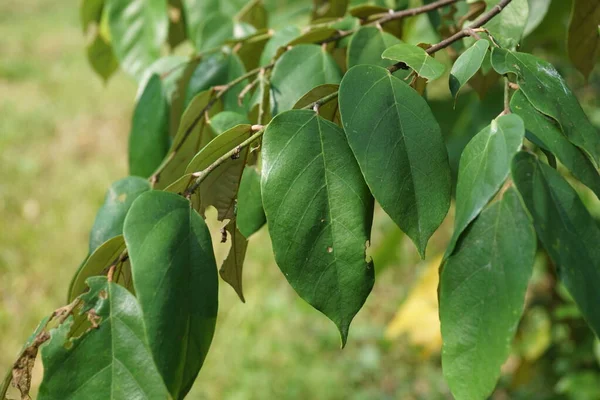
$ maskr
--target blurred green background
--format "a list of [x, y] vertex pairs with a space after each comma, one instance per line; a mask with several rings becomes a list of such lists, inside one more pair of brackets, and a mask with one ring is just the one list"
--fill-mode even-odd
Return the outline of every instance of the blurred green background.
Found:
[[[105, 86], [86, 63], [84, 36], [79, 26], [78, 3], [61, 0], [0, 0], [0, 371], [9, 369], [20, 347], [40, 319], [65, 303], [68, 283], [87, 250], [88, 233], [108, 185], [127, 174], [126, 146], [136, 89], [134, 82], [121, 72]], [[213, 345], [189, 399], [445, 399], [451, 397], [441, 375], [439, 352], [440, 340], [436, 309], [437, 261], [452, 230], [450, 216], [433, 238], [426, 262], [420, 262], [414, 248], [380, 211], [375, 218], [373, 255], [378, 269], [377, 282], [370, 298], [353, 323], [347, 347], [342, 351], [335, 326], [297, 297], [274, 263], [266, 229], [253, 236], [244, 272], [246, 304], [241, 304], [233, 290], [221, 281], [220, 311]], [[544, 257], [540, 255], [528, 302], [528, 310], [494, 399], [533, 398], [600, 399], [599, 347], [564, 292], [555, 284]], [[589, 86], [570, 68], [560, 70], [568, 74], [593, 121], [599, 123], [597, 70]], [[440, 121], [449, 137], [463, 144], [480, 128], [475, 122], [463, 123], [457, 116], [450, 122]], [[471, 107], [487, 107], [473, 93], [462, 96], [456, 112], [487, 123], [501, 109], [495, 106], [490, 118]], [[565, 59], [558, 39], [535, 39], [531, 42], [538, 53]], [[549, 22], [537, 30], [556, 30], [555, 38], [564, 38], [564, 29]], [[222, 259], [229, 246], [214, 240], [218, 258]], [[43, 372], [38, 362], [33, 387], [38, 386]], [[554, 13], [564, 13], [569, 3], [563, 1]], [[446, 97], [436, 106], [447, 107], [450, 103]], [[214, 228], [215, 239], [221, 234]]]

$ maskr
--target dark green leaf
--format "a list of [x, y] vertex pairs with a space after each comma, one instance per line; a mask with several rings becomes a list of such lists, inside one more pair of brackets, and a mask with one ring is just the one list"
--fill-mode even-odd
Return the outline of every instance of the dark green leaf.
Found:
[[209, 232], [203, 220], [190, 206], [189, 202], [176, 194], [158, 191], [151, 191], [139, 197], [132, 207], [125, 221], [124, 234], [131, 262], [135, 290], [140, 304], [152, 354], [167, 386], [173, 397], [180, 399], [189, 391], [203, 363], [213, 338], [218, 306], [218, 287], [216, 266]]
[[159, 75], [152, 75], [142, 93], [135, 108], [129, 140], [129, 166], [130, 174], [147, 178], [151, 175], [161, 163], [168, 151], [170, 145], [168, 117], [168, 104]]
[[528, 101], [520, 90], [513, 95], [510, 105], [513, 112], [521, 116], [525, 123], [525, 126], [530, 135], [534, 135], [533, 142], [539, 142], [556, 156], [564, 166], [568, 168], [576, 178], [593, 190], [600, 199], [600, 176], [591, 162], [581, 150], [569, 142], [552, 120], [537, 111]]
[[367, 26], [360, 28], [357, 32], [352, 35], [348, 48], [347, 57], [347, 62], [348, 68], [358, 65], [365, 64], [371, 64], [383, 67], [387, 67], [395, 63], [388, 60], [382, 59], [381, 54], [388, 48], [401, 42], [398, 38], [376, 27]]
[[351, 68], [342, 80], [339, 98], [342, 121], [350, 145], [368, 184], [377, 201], [393, 220], [414, 242], [422, 256], [429, 238], [442, 222], [450, 206], [451, 181], [447, 155], [439, 127], [425, 100], [405, 83], [381, 67], [363, 65]]
[[196, 33], [205, 19], [213, 13], [219, 13], [223, 15], [235, 15], [247, 2], [247, 0], [183, 0], [187, 29], [188, 27], [188, 35], [191, 39], [196, 37]]
[[110, 78], [110, 77], [119, 67], [118, 61], [115, 57], [113, 50], [110, 45], [101, 35], [97, 35], [92, 43], [87, 48], [87, 56], [90, 64], [96, 73], [106, 81]]
[[261, 55], [260, 61], [260, 65], [265, 65], [269, 63], [275, 56], [280, 48], [286, 45], [301, 34], [300, 30], [294, 25], [289, 25], [275, 32], [271, 38], [266, 44], [264, 49]]
[[243, 293], [242, 280], [243, 265], [248, 245], [248, 241], [244, 235], [236, 228], [236, 221], [234, 217], [227, 225], [225, 228], [229, 234], [231, 245], [228, 255], [225, 259], [219, 271], [221, 278], [231, 286], [236, 292], [242, 302], [245, 302]]
[[[484, 26], [501, 46], [512, 49], [515, 49], [521, 40], [524, 31], [528, 21], [529, 9], [528, 0], [512, 0], [503, 10]], [[491, 11], [501, 0], [485, 0], [487, 7], [486, 11]]]
[[442, 355], [443, 373], [456, 399], [485, 399], [491, 394], [500, 375], [500, 368], [510, 353], [512, 340], [515, 334], [524, 306], [525, 294], [532, 271], [536, 247], [535, 234], [528, 216], [515, 189], [508, 189], [501, 200], [494, 203], [482, 212], [465, 233], [454, 252], [445, 263], [440, 280], [440, 317], [443, 342]]
[[249, 1], [244, 7], [236, 16], [236, 19], [241, 22], [250, 24], [257, 29], [263, 29], [268, 27], [268, 14], [265, 6], [262, 1]]
[[483, 38], [477, 41], [456, 60], [450, 72], [449, 83], [450, 89], [453, 97], [456, 98], [460, 89], [471, 79], [480, 68], [487, 53], [489, 46], [489, 42]]
[[[292, 109], [301, 109], [327, 96], [337, 92], [339, 89], [339, 85], [331, 84], [326, 84], [315, 87], [298, 100]], [[337, 98], [334, 98], [329, 101], [320, 105], [319, 110], [319, 115], [324, 118], [335, 123], [339, 123], [339, 108]]]
[[313, 0], [313, 6], [311, 19], [315, 20], [323, 18], [336, 18], [343, 17], [345, 14], [349, 4], [349, 0]]
[[89, 253], [91, 254], [101, 245], [109, 239], [122, 234], [123, 227], [123, 223], [131, 205], [138, 196], [144, 192], [150, 190], [150, 185], [147, 180], [137, 177], [128, 177], [113, 183], [107, 192], [105, 198], [104, 203], [97, 213], [95, 221], [90, 234], [89, 247]]
[[595, 220], [589, 213], [573, 188], [552, 168], [538, 161], [535, 156], [523, 152], [516, 155], [512, 167], [512, 176], [532, 217], [540, 241], [555, 265], [560, 279], [573, 297], [584, 317], [596, 335], [600, 334], [600, 315], [597, 311], [597, 306], [600, 302], [600, 293], [597, 289], [597, 284], [600, 280], [600, 230]]
[[525, 130], [523, 120], [515, 114], [510, 114], [499, 117], [475, 136], [467, 145], [462, 153], [459, 166], [458, 181], [456, 191], [456, 208], [454, 228], [454, 233], [447, 250], [448, 255], [452, 253], [453, 249], [461, 234], [499, 190], [509, 174], [512, 159], [522, 146]]
[[271, 99], [272, 103], [273, 115], [291, 109], [300, 98], [316, 86], [326, 84], [339, 84], [341, 77], [341, 71], [330, 54], [325, 51], [321, 46], [304, 44], [296, 46], [285, 53], [276, 63], [272, 73], [271, 81], [272, 95]]
[[389, 59], [395, 62], [403, 62], [414, 70], [420, 76], [430, 81], [437, 79], [443, 75], [445, 71], [445, 65], [432, 57], [422, 48], [411, 44], [400, 43], [388, 48], [382, 53], [381, 57], [385, 59]]
[[523, 37], [527, 36], [535, 30], [542, 22], [547, 13], [551, 3], [551, 0], [529, 0], [529, 15], [528, 20], [523, 33]]
[[568, 51], [570, 59], [576, 67], [587, 79], [596, 64], [598, 53], [600, 46], [600, 34], [598, 28], [600, 24], [600, 0], [574, 0], [573, 5], [573, 9], [569, 25], [568, 38]]
[[169, 19], [168, 42], [171, 49], [175, 49], [176, 47], [187, 39], [187, 32], [185, 24], [185, 19], [183, 13], [183, 5], [182, 0], [168, 0], [169, 8]]
[[38, 395], [38, 400], [86, 398], [91, 400], [124, 399], [166, 399], [170, 398], [149, 350], [140, 308], [135, 297], [125, 289], [114, 283], [109, 283], [103, 276], [88, 279], [90, 292], [81, 298], [87, 303], [86, 310], [93, 309], [93, 318], [100, 320], [98, 327], [84, 333], [82, 337], [72, 340], [68, 340], [72, 317], [51, 332], [51, 340], [41, 348], [44, 376]]
[[254, 167], [245, 167], [239, 187], [237, 205], [237, 215], [236, 220], [239, 231], [247, 238], [248, 238], [262, 227], [266, 223], [266, 219], [262, 203], [262, 199], [260, 183], [260, 175]]
[[263, 139], [263, 173], [261, 183], [263, 202], [276, 261], [288, 281], [301, 297], [332, 320], [338, 327], [345, 345], [350, 323], [365, 301], [374, 284], [374, 270], [371, 262], [365, 260], [366, 244], [369, 240], [373, 208], [373, 201], [342, 131], [339, 127], [308, 110], [292, 110], [275, 117], [268, 126]]
[[574, 95], [568, 87], [563, 79], [552, 65], [531, 55], [494, 48], [492, 52], [492, 63], [495, 70], [501, 74], [513, 73], [517, 75], [520, 89], [534, 107], [542, 113], [549, 116], [558, 122], [562, 131], [571, 142], [586, 151], [591, 157], [596, 167], [600, 164], [600, 136], [594, 126], [590, 123]]
[[159, 58], [161, 47], [167, 38], [168, 30], [167, 0], [112, 0], [106, 3], [112, 44], [123, 69], [139, 80], [144, 70]]

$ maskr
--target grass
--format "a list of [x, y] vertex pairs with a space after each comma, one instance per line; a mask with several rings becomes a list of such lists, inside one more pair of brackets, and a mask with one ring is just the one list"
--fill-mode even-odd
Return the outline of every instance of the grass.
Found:
[[[136, 87], [122, 72], [105, 86], [86, 64], [84, 39], [78, 24], [77, 4], [58, 0], [3, 0], [0, 4], [0, 363], [0, 371], [9, 368], [22, 344], [41, 318], [64, 304], [69, 280], [86, 253], [89, 230], [109, 184], [126, 175], [126, 143]], [[246, 304], [240, 303], [232, 289], [222, 283], [220, 290], [220, 313], [212, 348], [189, 399], [257, 399], [270, 398], [293, 399], [433, 399], [449, 397], [439, 369], [439, 358], [424, 362], [421, 353], [402, 340], [390, 342], [384, 339], [383, 332], [406, 293], [407, 285], [418, 272], [418, 268], [400, 268], [395, 264], [415, 265], [416, 253], [408, 243], [384, 256], [394, 264], [380, 275], [372, 296], [353, 324], [347, 349], [339, 350], [339, 338], [335, 326], [297, 297], [273, 262], [267, 233], [263, 229], [252, 241], [245, 269]], [[389, 231], [389, 221], [382, 217], [377, 220], [378, 232]], [[34, 388], [41, 382], [42, 371], [39, 361], [35, 369]], [[215, 240], [218, 254], [222, 257], [226, 249]]]

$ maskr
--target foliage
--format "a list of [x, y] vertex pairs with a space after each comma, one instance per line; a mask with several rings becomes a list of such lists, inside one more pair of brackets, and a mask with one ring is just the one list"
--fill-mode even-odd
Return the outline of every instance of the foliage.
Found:
[[[599, 193], [600, 137], [565, 80], [550, 63], [516, 48], [544, 19], [528, 10], [548, 10], [549, 1], [495, 0], [463, 3], [457, 0], [426, 1], [421, 6], [406, 2], [317, 1], [300, 11], [305, 28], [269, 29], [269, 11], [281, 14], [280, 5], [269, 1], [214, 1], [84, 0], [81, 5], [82, 28], [91, 37], [87, 55], [93, 68], [106, 80], [120, 67], [138, 82], [140, 89], [131, 127], [129, 158], [130, 176], [112, 184], [90, 235], [89, 253], [74, 277], [68, 294], [70, 305], [53, 313], [25, 346], [3, 388], [3, 398], [10, 381], [27, 397], [33, 357], [40, 348], [45, 371], [40, 398], [92, 393], [99, 398], [185, 398], [209, 351], [217, 317], [217, 267], [204, 211], [215, 206], [224, 241], [232, 246], [219, 271], [243, 301], [242, 272], [249, 237], [267, 224], [277, 265], [299, 296], [338, 325], [342, 347], [347, 343], [351, 323], [371, 292], [376, 275], [369, 248], [375, 200], [425, 257], [427, 244], [447, 216], [453, 192], [456, 200], [454, 232], [440, 266], [439, 292], [443, 373], [455, 398], [480, 400], [492, 394], [509, 353], [524, 309], [536, 252], [549, 256], [561, 282], [594, 333], [600, 329], [597, 305], [599, 227], [573, 186]], [[483, 96], [503, 82], [504, 99], [494, 104], [493, 116], [476, 121], [457, 146], [445, 133], [444, 115], [453, 114], [452, 104], [467, 85]], [[587, 78], [598, 43], [598, 9], [582, 10], [585, 2], [575, 0], [568, 42], [570, 59]], [[450, 101], [442, 113], [430, 93], [448, 70]], [[571, 376], [555, 389], [563, 394], [596, 376], [591, 373]], [[192, 57], [168, 54], [187, 46], [195, 48]], [[81, 369], [76, 360], [94, 358]], [[446, 48], [450, 59], [435, 57]]]

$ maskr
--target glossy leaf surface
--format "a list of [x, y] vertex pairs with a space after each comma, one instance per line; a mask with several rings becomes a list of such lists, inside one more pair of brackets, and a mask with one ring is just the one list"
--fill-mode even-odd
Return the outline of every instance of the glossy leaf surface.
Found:
[[348, 71], [341, 83], [339, 101], [343, 125], [350, 145], [368, 185], [375, 198], [390, 217], [413, 241], [423, 257], [428, 239], [439, 226], [446, 215], [450, 204], [450, 172], [447, 155], [439, 127], [426, 101], [403, 81], [393, 76], [385, 68], [364, 65], [354, 67]]
[[522, 146], [525, 133], [525, 129], [523, 121], [518, 115], [510, 114], [499, 117], [471, 139], [463, 151], [460, 160], [457, 186], [456, 191], [456, 204], [454, 233], [447, 251], [449, 255], [461, 234], [499, 190], [506, 179], [509, 175], [512, 159]]
[[532, 271], [536, 247], [536, 240], [533, 228], [516, 190], [508, 189], [501, 199], [485, 209], [466, 232], [453, 253], [447, 260], [441, 273], [440, 292], [440, 317], [443, 342], [442, 357], [443, 373], [456, 399], [485, 399], [491, 394], [500, 375], [500, 368], [510, 354], [511, 346], [524, 306], [525, 294]]
[[92, 400], [121, 399], [166, 399], [170, 397], [153, 360], [148, 344], [141, 311], [135, 297], [124, 288], [114, 283], [109, 283], [103, 276], [88, 279], [91, 291], [82, 297], [86, 304], [86, 309], [93, 309], [95, 317], [99, 319], [98, 326], [83, 334], [81, 338], [70, 340], [68, 338], [72, 317], [51, 332], [51, 338], [41, 349], [44, 368], [44, 378], [40, 387], [38, 399], [42, 400], [75, 398], [83, 398]]
[[263, 203], [276, 261], [288, 281], [301, 297], [332, 320], [339, 328], [343, 345], [346, 341], [350, 323], [365, 301], [374, 284], [374, 271], [372, 263], [365, 261], [365, 247], [370, 235], [373, 207], [373, 201], [342, 131], [339, 127], [307, 110], [294, 110], [278, 115], [269, 125], [263, 137], [263, 171], [261, 183]]
[[132, 207], [125, 221], [124, 234], [130, 258], [135, 290], [142, 312], [151, 351], [167, 387], [174, 398], [183, 398], [191, 387], [204, 361], [212, 340], [217, 315], [218, 287], [216, 266], [209, 232], [203, 220], [184, 198], [172, 193], [152, 191], [139, 197]]
[[600, 302], [600, 294], [595, 284], [600, 281], [600, 246], [600, 229], [595, 220], [590, 214], [575, 191], [557, 171], [537, 160], [535, 156], [527, 153], [519, 153], [514, 159], [512, 167], [512, 176], [533, 219], [538, 238], [554, 263], [559, 277], [575, 301], [584, 317], [596, 335], [600, 334], [600, 315], [597, 311], [597, 306]]
[[513, 73], [517, 75], [519, 87], [533, 106], [542, 113], [549, 116], [558, 122], [562, 131], [571, 142], [586, 151], [591, 156], [596, 168], [600, 163], [600, 136], [594, 126], [590, 123], [574, 95], [564, 80], [552, 65], [529, 54], [509, 51], [495, 48], [492, 52], [492, 65], [499, 74]]

